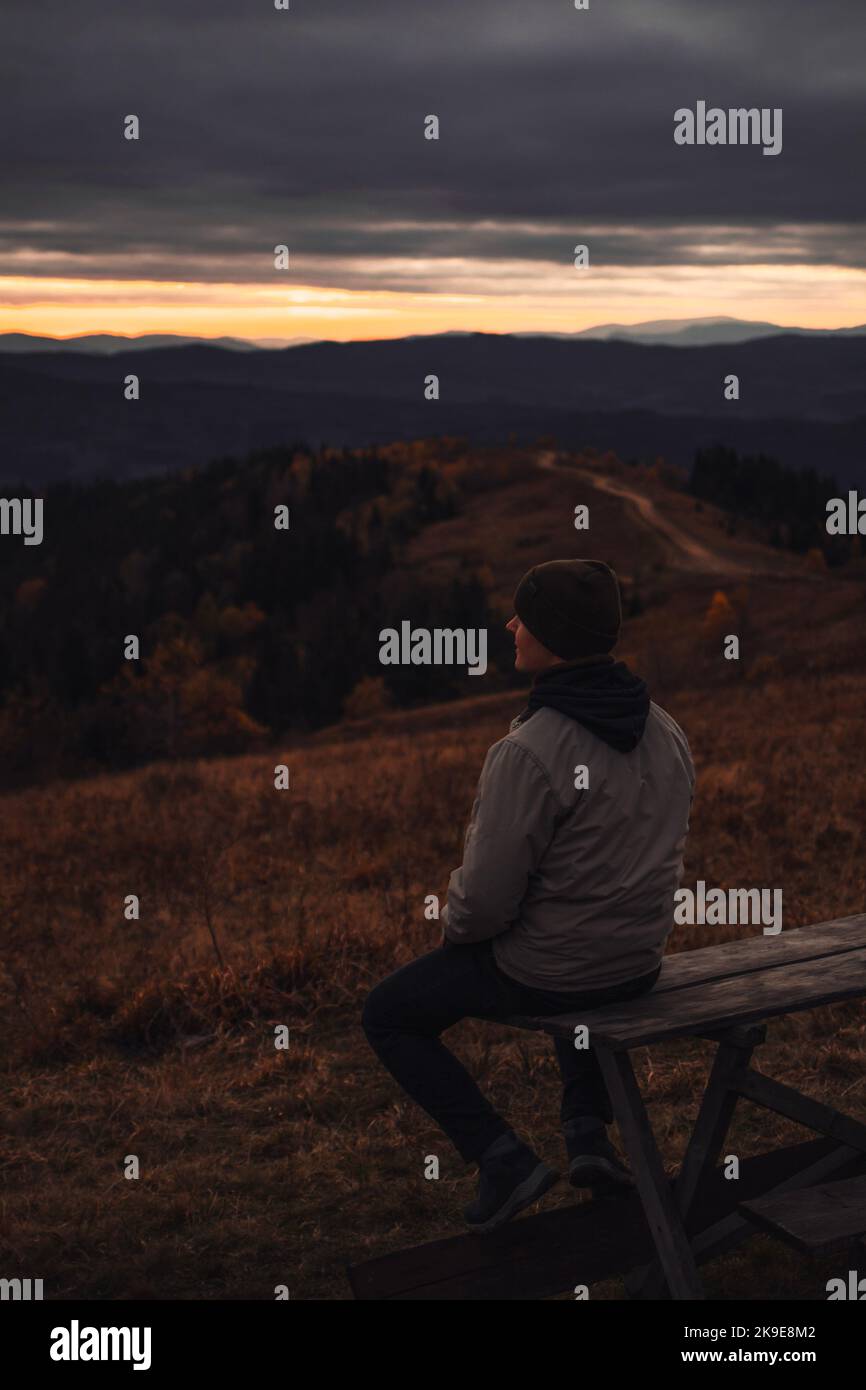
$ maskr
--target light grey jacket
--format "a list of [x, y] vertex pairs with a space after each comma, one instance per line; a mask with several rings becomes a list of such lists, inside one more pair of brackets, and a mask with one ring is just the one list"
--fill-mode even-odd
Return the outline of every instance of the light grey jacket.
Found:
[[[673, 922], [674, 895], [680, 881], [696, 774], [685, 734], [666, 712], [652, 701], [643, 736], [635, 749], [623, 754], [563, 713], [544, 705], [522, 722], [516, 716], [507, 735], [488, 749], [464, 841], [463, 864], [451, 874], [442, 920], [446, 937], [456, 944], [492, 938], [496, 962], [505, 973], [523, 984], [556, 991], [603, 988], [649, 973], [660, 963]], [[576, 767], [588, 768], [588, 789], [575, 788]]]

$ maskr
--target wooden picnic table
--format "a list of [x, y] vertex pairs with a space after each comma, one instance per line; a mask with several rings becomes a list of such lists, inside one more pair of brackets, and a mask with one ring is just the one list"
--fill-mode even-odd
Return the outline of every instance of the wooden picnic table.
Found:
[[[507, 1225], [490, 1237], [451, 1237], [348, 1268], [356, 1298], [477, 1298], [542, 1296], [634, 1265], [634, 1255], [651, 1262], [632, 1272], [626, 1288], [632, 1297], [657, 1297], [668, 1288], [673, 1299], [704, 1299], [697, 1264], [734, 1247], [754, 1232], [747, 1197], [769, 1222], [765, 1197], [806, 1191], [847, 1170], [861, 1174], [866, 1156], [866, 1125], [749, 1067], [753, 1052], [767, 1036], [765, 1020], [866, 995], [866, 913], [668, 956], [653, 991], [638, 999], [579, 1014], [509, 1018], [510, 1025], [572, 1039], [576, 1025], [586, 1025], [601, 1066], [651, 1237], [651, 1244], [631, 1219], [617, 1227], [617, 1212], [635, 1213], [631, 1197], [540, 1214]], [[717, 1045], [707, 1084], [679, 1173], [672, 1186], [667, 1178], [629, 1055], [633, 1048], [689, 1036], [713, 1041]], [[794, 1120], [826, 1138], [743, 1160], [740, 1181], [721, 1181], [716, 1165], [739, 1097]], [[574, 1252], [575, 1231], [582, 1249]]]
[[[705, 1297], [696, 1262], [731, 1248], [752, 1231], [743, 1215], [731, 1215], [690, 1242], [685, 1229], [702, 1185], [717, 1161], [740, 1096], [839, 1142], [833, 1149], [770, 1190], [777, 1195], [820, 1183], [859, 1154], [866, 1154], [866, 1125], [749, 1067], [753, 1051], [767, 1037], [764, 1020], [866, 995], [866, 913], [852, 916], [666, 957], [654, 990], [639, 999], [584, 1013], [541, 1018], [511, 1018], [509, 1024], [571, 1038], [577, 1025], [586, 1025], [600, 1064], [657, 1253], [657, 1261], [632, 1276], [628, 1290], [633, 1296], [656, 1297], [666, 1282], [674, 1299], [700, 1299]], [[718, 1046], [697, 1117], [673, 1191], [669, 1186], [629, 1055], [632, 1048], [689, 1035], [714, 1041]]]

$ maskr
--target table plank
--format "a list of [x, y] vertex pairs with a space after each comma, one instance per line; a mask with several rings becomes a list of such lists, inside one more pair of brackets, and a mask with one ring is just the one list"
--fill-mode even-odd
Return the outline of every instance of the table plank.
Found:
[[866, 912], [786, 930], [775, 936], [758, 936], [734, 939], [709, 947], [674, 953], [664, 958], [661, 973], [653, 991], [657, 994], [719, 979], [766, 969], [797, 961], [821, 957], [866, 947]]
[[658, 992], [658, 986], [641, 998], [597, 1009], [551, 1016], [510, 1018], [506, 1022], [563, 1037], [573, 1037], [577, 1024], [588, 1025], [591, 1041], [601, 1042], [615, 1051], [705, 1030], [741, 1025], [866, 994], [866, 946], [820, 957], [784, 961], [768, 968], [701, 983], [673, 991]]
[[759, 1198], [740, 1202], [740, 1210], [760, 1227], [808, 1254], [826, 1254], [847, 1249], [859, 1235], [866, 1233], [866, 1177], [862, 1176], [824, 1184], [803, 1191]]
[[[775, 969], [792, 962], [820, 958], [827, 955], [844, 953], [866, 946], [866, 914], [853, 915], [792, 929], [774, 937], [742, 938], [707, 947], [672, 954], [664, 958], [661, 973], [652, 991], [653, 1001], [672, 991], [768, 969]], [[516, 1015], [506, 1021], [518, 1027], [536, 1028], [540, 1026], [535, 1015]]]

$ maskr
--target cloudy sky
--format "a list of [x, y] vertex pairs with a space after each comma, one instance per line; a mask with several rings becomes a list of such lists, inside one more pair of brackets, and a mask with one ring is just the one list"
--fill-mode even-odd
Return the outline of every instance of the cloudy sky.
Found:
[[[51, 334], [175, 332], [206, 336], [372, 338], [457, 329], [568, 332], [600, 323], [723, 314], [808, 326], [838, 327], [866, 322], [863, 159], [866, 130], [866, 7], [861, 0], [593, 0], [580, 12], [571, 0], [290, 0], [289, 11], [276, 11], [273, 0], [4, 0], [0, 70], [0, 330]], [[698, 104], [782, 109], [782, 153], [765, 156], [760, 146], [676, 145], [674, 111]], [[124, 118], [133, 113], [140, 121], [140, 140], [123, 139]], [[289, 270], [274, 269], [274, 246], [289, 246]], [[577, 243], [589, 245], [590, 268], [574, 269]], [[428, 115], [440, 119], [439, 141], [423, 138]]]

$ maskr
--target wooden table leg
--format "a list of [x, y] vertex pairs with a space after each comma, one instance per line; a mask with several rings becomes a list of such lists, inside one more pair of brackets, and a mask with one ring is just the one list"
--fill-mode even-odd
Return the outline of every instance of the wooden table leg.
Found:
[[866, 1153], [866, 1125], [839, 1111], [769, 1077], [750, 1071], [742, 1076], [739, 1085], [739, 1094], [757, 1104], [850, 1147]]
[[629, 1157], [646, 1217], [673, 1299], [703, 1299], [705, 1295], [690, 1246], [675, 1203], [627, 1051], [615, 1052], [596, 1043], [596, 1052], [627, 1153]]
[[[756, 1025], [752, 1027], [733, 1029], [721, 1036], [697, 1118], [674, 1188], [674, 1202], [681, 1221], [685, 1227], [704, 1173], [714, 1168], [729, 1128], [738, 1097], [732, 1085], [748, 1065], [755, 1047], [766, 1039], [766, 1025]], [[627, 1291], [631, 1297], [658, 1298], [663, 1291], [664, 1284], [660, 1264], [656, 1261], [631, 1273], [627, 1281]]]

